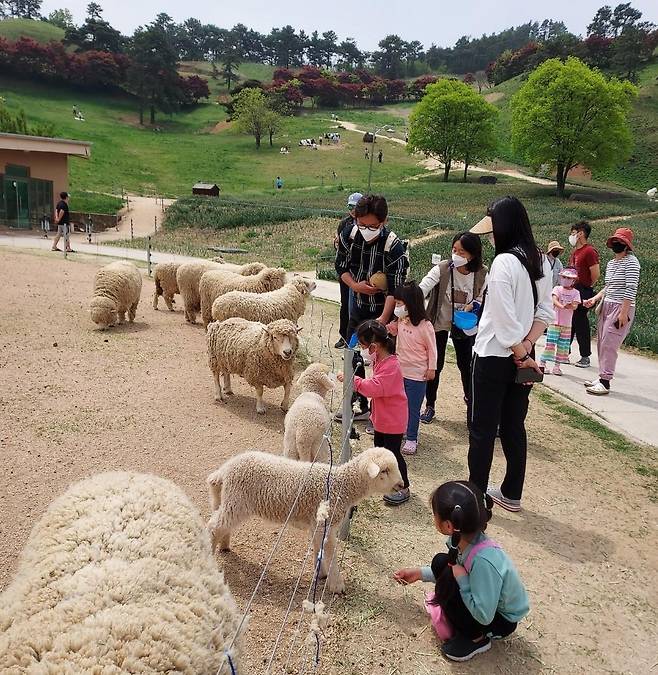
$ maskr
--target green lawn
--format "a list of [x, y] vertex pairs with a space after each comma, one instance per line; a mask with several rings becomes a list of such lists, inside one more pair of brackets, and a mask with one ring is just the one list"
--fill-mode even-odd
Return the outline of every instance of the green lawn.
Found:
[[10, 41], [14, 41], [22, 36], [31, 38], [38, 42], [61, 41], [64, 36], [64, 30], [47, 22], [26, 19], [14, 18], [0, 19], [0, 36]]

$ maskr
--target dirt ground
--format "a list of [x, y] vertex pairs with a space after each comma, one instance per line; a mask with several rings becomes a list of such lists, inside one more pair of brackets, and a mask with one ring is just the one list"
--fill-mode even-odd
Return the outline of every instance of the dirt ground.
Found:
[[[529, 422], [530, 450], [523, 512], [515, 515], [496, 510], [489, 530], [516, 562], [530, 593], [532, 612], [511, 638], [495, 644], [490, 652], [465, 665], [450, 664], [440, 657], [421, 603], [423, 589], [420, 584], [403, 590], [389, 579], [397, 567], [427, 563], [444, 544], [433, 528], [427, 502], [431, 489], [447, 479], [464, 477], [467, 443], [464, 413], [453, 364], [448, 365], [441, 385], [439, 422], [422, 429], [419, 455], [409, 461], [413, 500], [394, 511], [375, 498], [362, 503], [354, 519], [348, 548], [339, 551], [348, 591], [331, 604], [332, 621], [323, 638], [319, 668], [315, 671], [305, 623], [294, 640], [301, 600], [312, 582], [308, 559], [271, 672], [356, 674], [495, 673], [649, 673], [655, 670], [658, 607], [656, 601], [658, 507], [630, 463], [587, 432], [567, 426], [560, 415], [533, 395]], [[52, 499], [78, 478], [103, 470], [124, 469], [156, 473], [176, 482], [189, 494], [205, 517], [208, 511], [204, 477], [228, 457], [249, 447], [280, 452], [283, 426], [279, 391], [266, 393], [267, 415], [256, 417], [252, 392], [236, 378], [236, 396], [226, 405], [215, 405], [202, 328], [185, 325], [180, 312], [151, 310], [152, 283], [146, 277], [136, 324], [104, 332], [94, 329], [87, 312], [94, 272], [104, 261], [4, 251], [0, 255], [0, 457], [0, 590], [8, 584], [30, 529]], [[241, 673], [264, 673], [306, 553], [307, 534], [295, 529], [287, 531], [252, 608]], [[235, 533], [232, 553], [217, 557], [239, 606], [245, 608], [279, 528], [254, 520]], [[302, 355], [330, 360], [327, 345], [336, 341], [336, 308], [316, 301], [304, 317]], [[501, 459], [497, 455], [493, 477], [501, 475]], [[337, 369], [343, 366], [337, 351], [332, 354]], [[367, 448], [369, 437], [363, 433], [359, 446]]]

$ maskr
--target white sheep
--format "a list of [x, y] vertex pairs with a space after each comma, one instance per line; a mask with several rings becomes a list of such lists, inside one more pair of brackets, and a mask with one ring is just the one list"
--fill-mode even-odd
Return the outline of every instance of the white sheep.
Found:
[[133, 263], [125, 261], [115, 261], [100, 268], [95, 275], [94, 284], [94, 296], [90, 304], [90, 312], [92, 321], [103, 328], [123, 323], [127, 311], [129, 322], [133, 323], [140, 298], [142, 283], [142, 277], [137, 267]]
[[225, 401], [225, 394], [232, 395], [231, 374], [239, 375], [256, 389], [256, 411], [261, 414], [265, 412], [265, 406], [262, 399], [264, 387], [271, 388], [284, 387], [284, 395], [281, 405], [282, 410], [287, 411], [290, 403], [290, 394], [294, 373], [294, 358], [299, 345], [298, 334], [300, 329], [290, 320], [279, 320], [266, 325], [238, 318], [234, 318], [221, 322], [212, 322], [207, 329], [207, 349], [209, 366], [215, 380], [215, 401]]
[[[0, 673], [184, 673], [190, 675], [216, 672], [225, 660], [225, 654], [241, 616], [211, 553], [206, 526], [189, 498], [173, 483], [157, 476], [127, 472], [110, 472], [97, 475], [71, 486], [63, 495], [54, 500], [34, 527], [23, 551], [14, 580], [0, 596]], [[239, 643], [231, 659], [239, 663]]]
[[171, 262], [167, 263], [161, 263], [157, 264], [154, 270], [154, 276], [155, 288], [153, 298], [153, 309], [157, 310], [159, 297], [163, 296], [166, 305], [170, 311], [174, 311], [173, 303], [175, 303], [174, 296], [179, 293], [176, 275], [181, 263]]
[[[395, 457], [390, 451], [382, 448], [371, 448], [343, 464], [334, 466], [329, 477], [329, 505], [325, 505], [327, 480], [330, 468], [328, 464], [302, 462], [263, 452], [251, 451], [234, 456], [207, 477], [212, 514], [207, 525], [210, 531], [213, 551], [219, 544], [220, 550], [229, 550], [231, 531], [253, 515], [275, 523], [284, 523], [292, 510], [290, 522], [298, 526], [307, 527], [314, 531], [320, 516], [329, 516], [329, 526], [320, 574], [327, 577], [327, 589], [338, 594], [344, 590], [344, 583], [336, 562], [328, 570], [328, 562], [332, 560], [336, 543], [336, 530], [354, 505], [370, 495], [387, 493], [402, 487], [402, 480]], [[318, 526], [314, 539], [314, 547], [316, 557], [321, 544], [324, 528]]]
[[286, 271], [282, 268], [264, 268], [256, 275], [246, 276], [226, 270], [209, 270], [202, 275], [199, 284], [200, 306], [203, 323], [206, 327], [212, 319], [212, 309], [213, 303], [217, 297], [234, 290], [255, 293], [262, 293], [281, 288], [285, 282]]
[[212, 320], [222, 321], [232, 317], [238, 317], [267, 324], [278, 319], [288, 319], [295, 322], [304, 314], [307, 300], [316, 285], [314, 281], [296, 275], [292, 280], [280, 289], [262, 293], [255, 293], [244, 291], [230, 291], [217, 297], [212, 304]]
[[313, 363], [307, 367], [296, 382], [303, 392], [295, 399], [285, 417], [283, 442], [284, 456], [305, 461], [312, 461], [316, 458], [320, 461], [328, 461], [328, 444], [324, 437], [330, 426], [330, 415], [325, 402], [325, 395], [334, 389], [336, 382], [335, 376], [325, 364]]

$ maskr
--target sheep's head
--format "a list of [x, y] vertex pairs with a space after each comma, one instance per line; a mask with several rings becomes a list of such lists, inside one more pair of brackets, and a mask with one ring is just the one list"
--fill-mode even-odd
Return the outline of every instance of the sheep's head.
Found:
[[399, 470], [397, 461], [392, 452], [384, 448], [370, 448], [359, 455], [357, 461], [365, 474], [369, 482], [368, 494], [386, 494], [403, 488], [403, 481]]
[[281, 319], [270, 323], [265, 328], [268, 339], [268, 346], [271, 352], [275, 355], [286, 361], [290, 360], [294, 357], [299, 345], [298, 333], [301, 329], [297, 327], [295, 323], [286, 319]]
[[282, 268], [265, 268], [259, 273], [261, 281], [263, 281], [268, 290], [276, 290], [283, 287], [285, 283], [286, 270]]
[[104, 297], [94, 297], [91, 302], [90, 307], [91, 320], [102, 328], [106, 328], [115, 324], [118, 319], [118, 314], [115, 302], [108, 298]]
[[252, 263], [248, 263], [242, 266], [240, 270], [241, 275], [245, 276], [249, 276], [256, 275], [266, 268], [265, 264], [258, 262], [254, 262]]
[[336, 386], [337, 378], [327, 365], [320, 363], [312, 363], [305, 369], [299, 377], [297, 383], [302, 390], [316, 393], [323, 397]]
[[309, 295], [312, 291], [316, 289], [317, 285], [315, 281], [311, 279], [306, 278], [299, 275], [295, 275], [290, 283], [294, 285], [300, 294], [304, 295]]
[[225, 264], [225, 259], [221, 256], [215, 256], [210, 259], [211, 261], [216, 263]]

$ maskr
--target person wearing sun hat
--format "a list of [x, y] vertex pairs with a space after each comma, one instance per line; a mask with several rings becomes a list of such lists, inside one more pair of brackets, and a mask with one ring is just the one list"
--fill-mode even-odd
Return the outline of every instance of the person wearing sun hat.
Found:
[[564, 250], [564, 249], [556, 239], [548, 243], [546, 250], [547, 258], [551, 266], [553, 282], [553, 286], [557, 286], [559, 282], [559, 276], [564, 267], [559, 257]]
[[594, 306], [597, 302], [601, 301], [597, 330], [597, 350], [599, 365], [599, 378], [585, 383], [587, 393], [594, 395], [607, 395], [610, 391], [610, 382], [614, 376], [619, 349], [630, 331], [634, 320], [641, 265], [633, 251], [634, 232], [629, 228], [623, 227], [615, 230], [614, 234], [607, 239], [606, 246], [614, 252], [614, 258], [606, 265], [604, 289], [584, 303], [588, 308]]

